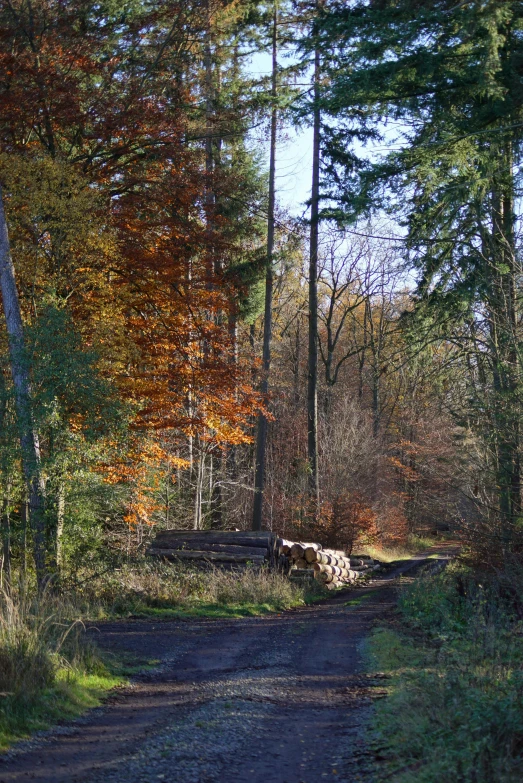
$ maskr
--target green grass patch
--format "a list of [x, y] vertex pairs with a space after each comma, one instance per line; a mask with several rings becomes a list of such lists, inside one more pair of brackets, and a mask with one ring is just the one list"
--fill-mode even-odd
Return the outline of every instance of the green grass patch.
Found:
[[515, 783], [523, 779], [523, 625], [513, 596], [503, 594], [497, 581], [476, 578], [459, 566], [450, 566], [445, 572], [421, 578], [404, 590], [400, 598], [398, 619], [390, 625], [375, 630], [368, 643], [367, 658], [369, 672], [387, 672], [389, 697], [378, 703], [373, 735], [388, 769], [381, 774], [393, 783], [434, 783], [442, 781], [458, 781], [466, 783]]
[[365, 593], [356, 598], [352, 599], [351, 600], [344, 603], [343, 605], [349, 607], [355, 606], [359, 606], [363, 602], [370, 597], [371, 597], [372, 593]]
[[104, 651], [103, 656], [104, 664], [110, 674], [115, 677], [121, 682], [125, 682], [129, 678], [144, 671], [155, 669], [161, 663], [161, 659], [155, 658], [152, 659], [139, 656], [134, 653], [119, 650], [117, 654], [111, 653]]
[[29, 737], [37, 731], [45, 730], [57, 724], [79, 717], [87, 710], [100, 705], [111, 690], [124, 682], [124, 677], [100, 665], [98, 672], [75, 671], [68, 668], [57, 668], [53, 684], [34, 694], [27, 700], [16, 694], [10, 694], [0, 697], [0, 751], [4, 751], [15, 742]]
[[279, 605], [274, 603], [255, 603], [249, 602], [224, 604], [208, 603], [203, 602], [174, 607], [165, 607], [159, 608], [146, 606], [133, 613], [132, 617], [152, 617], [168, 619], [200, 617], [205, 618], [237, 618], [257, 616], [273, 612], [281, 611], [301, 605], [304, 601], [297, 601], [296, 603]]
[[327, 592], [317, 585], [301, 585], [290, 581], [281, 574], [271, 573], [264, 569], [247, 569], [238, 573], [224, 572], [217, 569], [202, 571], [183, 564], [167, 564], [145, 560], [124, 567], [98, 580], [91, 581], [82, 593], [71, 592], [71, 601], [78, 613], [93, 620], [126, 617], [186, 618], [195, 617], [227, 618], [255, 616], [296, 607], [324, 597]]

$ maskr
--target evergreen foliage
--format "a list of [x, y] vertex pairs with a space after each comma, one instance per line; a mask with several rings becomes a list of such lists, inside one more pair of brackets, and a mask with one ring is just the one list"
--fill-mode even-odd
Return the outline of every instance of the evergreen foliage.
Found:
[[520, 417], [521, 401], [521, 360], [518, 294], [520, 267], [516, 238], [515, 200], [518, 196], [523, 97], [521, 87], [523, 8], [519, 2], [494, 3], [406, 2], [335, 4], [322, 16], [318, 38], [330, 65], [321, 102], [332, 123], [326, 139], [326, 168], [331, 186], [325, 189], [326, 213], [343, 221], [384, 208], [403, 222], [406, 232], [406, 258], [418, 271], [417, 328], [422, 339], [450, 339], [470, 358], [468, 392], [473, 400], [472, 409], [462, 410], [461, 424], [472, 424], [485, 438], [491, 453], [490, 502], [498, 506], [500, 529], [495, 528], [505, 547], [511, 544], [521, 511]]

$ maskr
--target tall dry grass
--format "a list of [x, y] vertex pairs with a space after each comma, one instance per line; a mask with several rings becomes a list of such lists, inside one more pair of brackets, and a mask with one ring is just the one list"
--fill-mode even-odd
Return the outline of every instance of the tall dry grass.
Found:
[[232, 604], [257, 604], [279, 609], [296, 605], [303, 601], [303, 592], [301, 588], [279, 574], [270, 572], [264, 569], [260, 570], [248, 569], [236, 575], [216, 570], [211, 573], [205, 588], [203, 599], [209, 602], [223, 605]]
[[77, 667], [85, 664], [92, 659], [93, 650], [83, 637], [83, 624], [78, 620], [72, 619], [71, 606], [60, 598], [49, 594], [37, 597], [22, 589], [11, 594], [0, 592], [0, 692], [3, 697], [13, 697], [18, 701], [29, 702], [45, 689], [53, 684], [59, 669]]
[[122, 677], [109, 671], [99, 656], [95, 646], [85, 635], [83, 623], [78, 618], [78, 608], [67, 598], [49, 592], [39, 598], [23, 589], [10, 595], [0, 591], [0, 751], [8, 747], [14, 742], [67, 717], [76, 717], [89, 707], [97, 706], [105, 693], [122, 681]]
[[303, 590], [279, 574], [271, 573], [264, 569], [250, 568], [236, 572], [211, 569], [203, 571], [183, 564], [172, 564], [146, 560], [124, 565], [111, 573], [85, 584], [83, 588], [72, 593], [75, 605], [85, 616], [96, 617], [146, 614], [151, 610], [184, 612], [211, 606], [257, 607], [277, 610], [303, 603], [304, 597]]

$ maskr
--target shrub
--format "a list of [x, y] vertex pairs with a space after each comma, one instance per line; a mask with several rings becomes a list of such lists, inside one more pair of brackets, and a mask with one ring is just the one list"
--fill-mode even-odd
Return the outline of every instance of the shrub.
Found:
[[500, 580], [481, 578], [461, 566], [450, 566], [445, 573], [424, 576], [403, 591], [399, 604], [402, 628], [377, 633], [370, 645], [375, 665], [392, 673], [394, 681], [390, 697], [380, 704], [377, 714], [377, 728], [393, 770], [390, 779], [396, 783], [425, 783], [444, 780], [458, 780], [464, 783], [511, 783], [523, 779], [523, 625], [514, 606], [500, 587]]

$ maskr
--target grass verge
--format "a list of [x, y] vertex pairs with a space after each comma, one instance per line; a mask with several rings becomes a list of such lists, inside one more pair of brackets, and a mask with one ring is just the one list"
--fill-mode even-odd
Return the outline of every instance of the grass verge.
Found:
[[82, 623], [68, 619], [69, 608], [55, 598], [44, 596], [40, 601], [23, 594], [12, 596], [1, 594], [0, 599], [0, 750], [4, 750], [17, 740], [29, 737], [36, 731], [48, 728], [52, 724], [79, 716], [82, 712], [101, 703], [108, 691], [124, 681], [123, 667], [119, 664], [120, 672], [102, 660], [94, 646], [86, 640]]
[[520, 602], [513, 599], [518, 592], [501, 590], [499, 580], [479, 578], [459, 565], [451, 565], [445, 572], [421, 577], [401, 594], [397, 619], [390, 625], [376, 629], [369, 642], [369, 669], [390, 675], [389, 696], [378, 704], [373, 734], [381, 757], [385, 757], [388, 768], [382, 775], [393, 783], [430, 783], [437, 781], [458, 781], [466, 783], [515, 783], [523, 779], [523, 627]]
[[[202, 571], [180, 564], [167, 564], [145, 560], [140, 562], [124, 566], [110, 575], [88, 583], [83, 590], [72, 593], [72, 600], [83, 616], [98, 619], [117, 617], [162, 617], [166, 618], [203, 617], [220, 618], [253, 616], [293, 608], [314, 600], [318, 594], [318, 585], [302, 587], [279, 574], [253, 568], [236, 573], [217, 570]], [[325, 596], [328, 592], [321, 589], [321, 595]]]
[[13, 697], [0, 697], [0, 752], [8, 749], [14, 742], [28, 738], [36, 732], [78, 717], [87, 710], [100, 705], [110, 690], [122, 683], [122, 678], [113, 675], [108, 671], [99, 674], [58, 670], [55, 682], [29, 700], [20, 700]]

